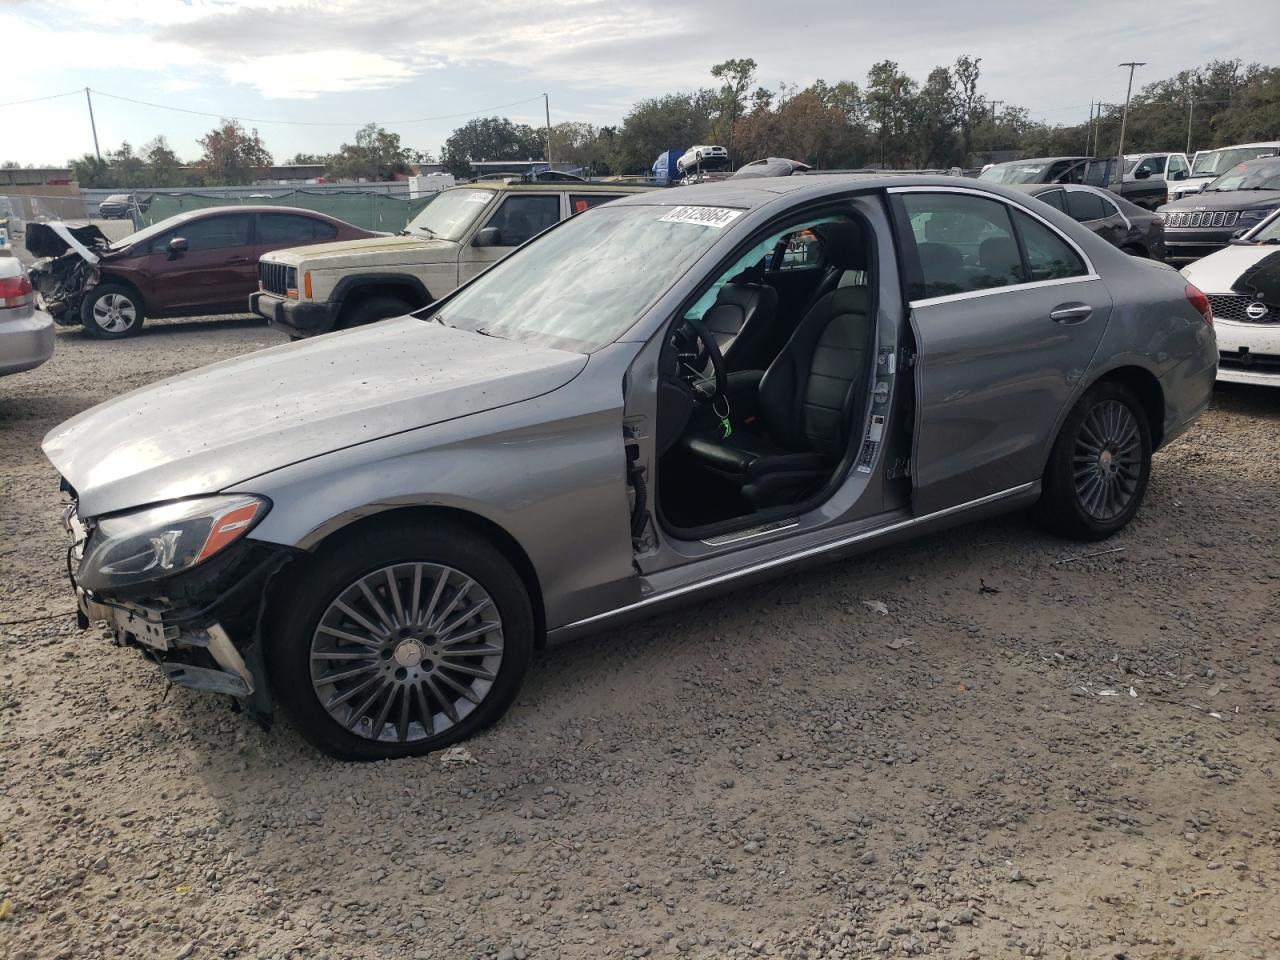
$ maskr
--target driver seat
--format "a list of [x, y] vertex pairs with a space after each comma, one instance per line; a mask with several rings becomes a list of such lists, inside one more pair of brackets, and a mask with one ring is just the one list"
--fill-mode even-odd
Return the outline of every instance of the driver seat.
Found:
[[[755, 510], [792, 502], [826, 479], [847, 450], [853, 410], [861, 394], [865, 372], [868, 335], [868, 286], [843, 286], [824, 294], [809, 308], [785, 346], [765, 372], [757, 390], [759, 422], [752, 430], [741, 426], [723, 440], [718, 429], [686, 435], [681, 442], [682, 449], [696, 463], [735, 484]], [[868, 269], [867, 243], [861, 226], [850, 221], [823, 225], [830, 263], [843, 271]]]

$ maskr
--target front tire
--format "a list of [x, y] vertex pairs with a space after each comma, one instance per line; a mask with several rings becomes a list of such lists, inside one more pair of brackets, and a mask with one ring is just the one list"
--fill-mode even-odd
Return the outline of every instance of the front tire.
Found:
[[466, 528], [439, 522], [405, 521], [370, 526], [330, 543], [276, 593], [266, 660], [273, 692], [306, 740], [328, 755], [347, 760], [376, 760], [425, 754], [469, 737], [499, 719], [514, 700], [531, 659], [535, 633], [531, 604], [521, 577], [497, 549]]
[[141, 300], [137, 293], [123, 284], [103, 283], [93, 288], [81, 303], [81, 324], [87, 333], [101, 339], [119, 339], [136, 334], [142, 327], [145, 317]]
[[1131, 390], [1116, 382], [1102, 382], [1086, 392], [1066, 420], [1055, 443], [1042, 480], [1042, 496], [1036, 509], [1042, 522], [1053, 531], [1068, 538], [1089, 541], [1105, 539], [1123, 529], [1136, 514], [1144, 499], [1150, 475], [1152, 448], [1150, 429], [1144, 407]]
[[343, 313], [340, 329], [347, 329], [372, 323], [381, 320], [404, 315], [412, 311], [414, 307], [399, 297], [383, 295], [369, 297], [354, 304]]

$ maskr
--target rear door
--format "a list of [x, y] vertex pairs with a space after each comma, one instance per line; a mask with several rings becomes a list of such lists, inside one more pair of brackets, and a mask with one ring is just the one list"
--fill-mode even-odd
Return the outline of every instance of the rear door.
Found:
[[495, 228], [499, 231], [499, 241], [496, 245], [482, 247], [468, 246], [463, 250], [460, 266], [460, 283], [475, 276], [537, 234], [559, 222], [562, 216], [562, 194], [558, 192], [537, 193], [521, 191], [506, 193], [485, 222], [480, 225], [480, 229]]
[[316, 218], [294, 213], [258, 213], [256, 217], [254, 252], [254, 267], [263, 254], [276, 250], [330, 241], [337, 237], [337, 228], [328, 222]]
[[[204, 312], [243, 311], [249, 294], [256, 290], [257, 282], [253, 238], [253, 215], [246, 213], [226, 213], [195, 219], [153, 240], [149, 259], [157, 279], [155, 300], [163, 311], [189, 315]], [[177, 236], [187, 240], [187, 252], [174, 255], [168, 254], [168, 242]]]
[[891, 189], [917, 352], [915, 369], [916, 421], [912, 470], [914, 511], [924, 515], [1015, 488], [1038, 479], [1058, 420], [1077, 392], [1104, 333], [1112, 307], [1111, 297], [1082, 250], [1043, 219], [1021, 207], [963, 188], [903, 188]]

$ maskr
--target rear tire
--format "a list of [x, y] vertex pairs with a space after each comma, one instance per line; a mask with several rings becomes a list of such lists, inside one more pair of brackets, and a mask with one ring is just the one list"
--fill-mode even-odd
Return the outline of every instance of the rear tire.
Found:
[[1042, 495], [1036, 509], [1039, 519], [1049, 530], [1071, 539], [1094, 541], [1112, 536], [1128, 524], [1142, 504], [1150, 477], [1152, 448], [1150, 429], [1143, 405], [1131, 391], [1120, 383], [1103, 381], [1087, 391], [1065, 421], [1051, 453], [1042, 480]]
[[403, 299], [388, 295], [380, 295], [361, 300], [344, 310], [339, 329], [347, 329], [372, 323], [381, 320], [406, 314], [415, 308]]
[[500, 551], [472, 531], [456, 524], [418, 519], [374, 524], [337, 537], [273, 592], [270, 634], [264, 650], [272, 691], [305, 739], [327, 755], [346, 760], [376, 760], [425, 754], [470, 737], [499, 719], [512, 703], [526, 674], [534, 646], [535, 628], [531, 604], [522, 579]]
[[101, 339], [119, 339], [136, 334], [142, 327], [145, 317], [141, 299], [135, 291], [122, 284], [107, 282], [92, 288], [81, 304], [81, 325], [88, 334]]

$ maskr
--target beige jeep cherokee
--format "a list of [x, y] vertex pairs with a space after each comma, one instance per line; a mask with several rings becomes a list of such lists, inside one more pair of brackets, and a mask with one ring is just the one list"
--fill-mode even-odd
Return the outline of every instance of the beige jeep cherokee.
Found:
[[653, 188], [626, 184], [579, 182], [524, 182], [515, 178], [477, 182], [443, 191], [398, 235], [277, 250], [263, 256], [259, 263], [259, 291], [250, 296], [250, 310], [297, 338], [343, 329], [410, 312], [441, 298], [543, 230], [576, 213], [628, 194]]

